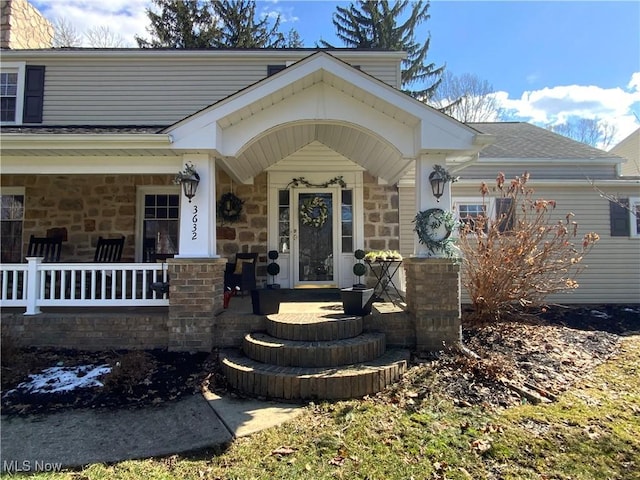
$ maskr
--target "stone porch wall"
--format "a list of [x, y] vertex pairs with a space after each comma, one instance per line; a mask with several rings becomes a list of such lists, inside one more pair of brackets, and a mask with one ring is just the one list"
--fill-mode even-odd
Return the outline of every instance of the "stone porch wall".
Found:
[[31, 49], [50, 48], [52, 45], [54, 30], [53, 26], [44, 18], [40, 12], [25, 0], [2, 0], [0, 3], [0, 48], [19, 49]]

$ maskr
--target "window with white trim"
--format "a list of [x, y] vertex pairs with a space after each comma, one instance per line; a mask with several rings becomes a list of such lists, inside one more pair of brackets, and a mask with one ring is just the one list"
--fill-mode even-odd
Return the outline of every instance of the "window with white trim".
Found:
[[25, 74], [25, 63], [7, 63], [2, 65], [0, 73], [0, 125], [22, 123]]
[[2, 263], [19, 263], [23, 261], [22, 250], [22, 245], [24, 214], [24, 203], [25, 197], [23, 188], [3, 188], [0, 197], [0, 257]]
[[635, 237], [640, 237], [640, 197], [629, 197], [630, 232], [630, 236]]
[[[461, 226], [461, 231], [463, 226], [468, 225], [471, 230], [476, 229], [476, 223], [479, 217], [486, 217], [491, 215], [491, 205], [492, 199], [484, 200], [480, 197], [471, 197], [469, 198], [454, 198], [453, 203], [453, 208], [457, 219]], [[483, 231], [487, 232], [488, 226], [487, 222], [485, 220]]]
[[137, 261], [148, 261], [146, 249], [150, 242], [153, 246], [154, 259], [163, 260], [173, 257], [179, 253], [179, 234], [180, 192], [179, 187], [154, 187], [150, 186], [138, 188], [138, 201], [136, 255]]

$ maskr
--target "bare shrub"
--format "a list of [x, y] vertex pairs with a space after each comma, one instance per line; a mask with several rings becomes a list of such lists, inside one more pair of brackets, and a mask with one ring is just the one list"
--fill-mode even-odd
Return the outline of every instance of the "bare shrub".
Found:
[[131, 351], [120, 356], [111, 366], [111, 372], [104, 377], [103, 380], [104, 389], [124, 393], [131, 393], [135, 387], [143, 383], [153, 372], [156, 366], [155, 360], [152, 355], [142, 351]]
[[[495, 220], [491, 220], [485, 207], [485, 214], [462, 226], [458, 245], [463, 256], [464, 284], [470, 296], [477, 321], [496, 321], [508, 314], [526, 307], [542, 305], [545, 299], [551, 294], [578, 288], [575, 278], [584, 267], [581, 261], [599, 239], [596, 233], [591, 232], [584, 235], [580, 244], [576, 246], [578, 225], [573, 219], [573, 213], [567, 213], [563, 220], [556, 221], [551, 217], [557, 203], [553, 200], [534, 199], [534, 190], [527, 186], [529, 175], [526, 171], [521, 177], [514, 178], [507, 187], [503, 173], [497, 174], [495, 191], [500, 199]], [[480, 189], [485, 205], [490, 192], [487, 185], [483, 182]]]

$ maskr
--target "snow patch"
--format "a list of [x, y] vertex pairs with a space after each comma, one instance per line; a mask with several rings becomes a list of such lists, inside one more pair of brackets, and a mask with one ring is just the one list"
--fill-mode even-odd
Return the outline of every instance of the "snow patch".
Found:
[[607, 313], [598, 311], [599, 310], [591, 310], [590, 312], [591, 316], [604, 319], [607, 319], [612, 318]]
[[104, 385], [100, 382], [99, 378], [107, 374], [111, 371], [111, 367], [106, 364], [101, 365], [84, 365], [73, 367], [60, 367], [58, 366], [45, 369], [41, 373], [29, 375], [30, 381], [21, 383], [13, 390], [6, 393], [8, 395], [17, 390], [21, 390], [27, 393], [46, 393], [67, 392], [79, 388], [101, 387]]

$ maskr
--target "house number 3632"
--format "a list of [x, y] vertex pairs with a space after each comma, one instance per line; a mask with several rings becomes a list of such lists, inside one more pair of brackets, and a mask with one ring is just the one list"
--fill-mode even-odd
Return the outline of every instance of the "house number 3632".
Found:
[[196, 240], [197, 238], [197, 231], [198, 213], [198, 209], [197, 205], [193, 206], [192, 227], [192, 240]]

